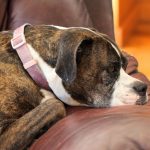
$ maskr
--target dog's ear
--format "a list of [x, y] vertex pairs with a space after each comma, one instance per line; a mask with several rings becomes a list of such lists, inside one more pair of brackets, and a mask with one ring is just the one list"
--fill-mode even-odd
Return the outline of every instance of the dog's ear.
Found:
[[81, 34], [79, 34], [76, 32], [72, 32], [66, 31], [61, 37], [59, 42], [58, 45], [58, 58], [56, 66], [56, 72], [62, 80], [67, 82], [70, 83], [76, 78], [77, 68], [76, 59], [76, 55], [78, 48], [82, 42], [82, 41], [86, 39], [86, 37]]

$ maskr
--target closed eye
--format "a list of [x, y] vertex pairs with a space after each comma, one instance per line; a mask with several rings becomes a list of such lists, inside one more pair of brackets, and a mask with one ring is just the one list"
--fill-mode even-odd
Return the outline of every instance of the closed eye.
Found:
[[108, 72], [111, 73], [117, 73], [117, 72], [119, 69], [121, 67], [119, 62], [110, 62], [110, 66], [108, 68]]

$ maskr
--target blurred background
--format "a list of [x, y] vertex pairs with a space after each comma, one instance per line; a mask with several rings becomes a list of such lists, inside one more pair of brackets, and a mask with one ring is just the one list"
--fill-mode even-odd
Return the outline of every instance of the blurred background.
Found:
[[136, 57], [139, 63], [139, 71], [140, 71], [147, 75], [147, 76], [150, 80], [150, 0], [112, 0], [113, 2], [113, 10], [114, 16], [115, 32], [116, 40], [119, 45], [121, 48], [123, 50]]

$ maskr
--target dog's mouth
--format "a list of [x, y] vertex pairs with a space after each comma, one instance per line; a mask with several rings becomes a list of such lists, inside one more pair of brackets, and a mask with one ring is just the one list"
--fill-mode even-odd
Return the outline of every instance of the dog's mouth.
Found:
[[128, 96], [126, 99], [122, 100], [122, 103], [126, 105], [136, 105], [134, 104], [139, 105], [143, 105], [147, 103], [147, 96], [140, 96], [134, 95], [136, 96]]
[[[135, 96], [131, 95], [133, 96], [129, 96], [124, 99], [122, 99], [121, 104], [122, 105], [145, 105], [147, 103], [148, 99], [148, 98], [147, 96], [143, 96], [133, 95]], [[90, 107], [99, 108], [104, 107], [102, 108], [110, 107], [110, 101], [104, 101], [100, 100], [102, 101], [98, 100], [100, 101], [97, 100], [93, 101], [90, 99], [89, 101], [88, 99], [87, 105]]]
[[143, 105], [147, 103], [148, 102], [148, 98], [147, 94], [144, 96], [140, 96], [138, 100], [136, 101], [136, 105]]

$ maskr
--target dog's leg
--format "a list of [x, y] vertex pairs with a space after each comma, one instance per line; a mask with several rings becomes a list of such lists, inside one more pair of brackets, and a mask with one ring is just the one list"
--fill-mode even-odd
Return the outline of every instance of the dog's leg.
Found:
[[7, 129], [11, 123], [15, 121], [16, 119], [8, 117], [7, 115], [2, 112], [0, 112], [0, 136], [5, 130], [6, 129]]
[[65, 112], [64, 105], [59, 101], [55, 99], [57, 98], [53, 98], [51, 99], [46, 101], [42, 103], [34, 109], [26, 114], [22, 117], [17, 120], [9, 126], [7, 130], [5, 130], [3, 134], [0, 137], [0, 150], [22, 150], [26, 148], [35, 138], [42, 128], [55, 122], [65, 116]]

